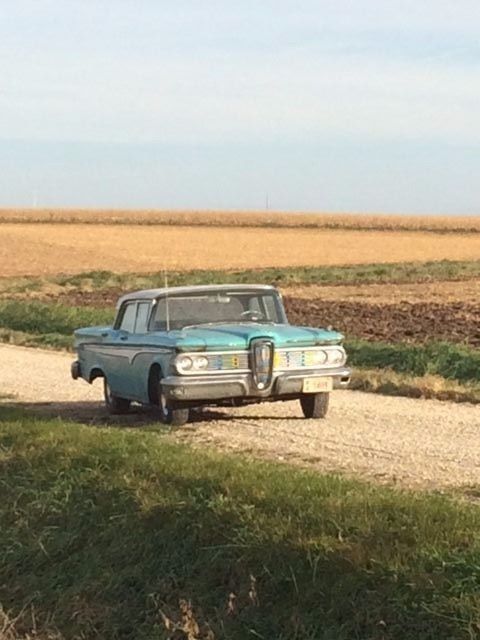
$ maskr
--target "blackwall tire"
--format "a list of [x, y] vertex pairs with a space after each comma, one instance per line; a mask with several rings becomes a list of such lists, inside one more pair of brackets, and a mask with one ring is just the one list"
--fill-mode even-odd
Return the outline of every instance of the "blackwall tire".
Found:
[[118, 415], [127, 414], [129, 411], [131, 402], [127, 399], [117, 396], [113, 394], [106, 378], [104, 378], [104, 394], [105, 404], [108, 411], [111, 415]]
[[330, 393], [326, 392], [313, 394], [305, 394], [300, 398], [300, 402], [302, 409], [305, 418], [324, 419], [328, 413]]
[[184, 426], [189, 420], [189, 416], [190, 412], [188, 408], [180, 408], [173, 406], [167, 402], [160, 383], [159, 388], [159, 406], [160, 416], [162, 423], [173, 426]]

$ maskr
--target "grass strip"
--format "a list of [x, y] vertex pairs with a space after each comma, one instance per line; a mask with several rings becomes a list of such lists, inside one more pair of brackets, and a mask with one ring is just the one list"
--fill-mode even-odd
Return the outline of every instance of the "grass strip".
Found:
[[466, 347], [445, 342], [431, 342], [419, 345], [399, 343], [393, 344], [355, 340], [348, 340], [345, 344], [351, 365], [369, 369], [388, 369], [398, 373], [416, 376], [435, 375], [446, 379], [461, 382], [474, 382], [480, 380], [480, 352]]
[[12, 620], [24, 610], [17, 623], [23, 632], [31, 622], [31, 611], [35, 612], [36, 637], [52, 626], [64, 637], [119, 639], [183, 638], [243, 640], [247, 637], [306, 640], [366, 638], [445, 640], [477, 637], [480, 612], [480, 510], [441, 496], [409, 493], [267, 463], [181, 447], [159, 433], [102, 429], [33, 418], [3, 409], [0, 414], [0, 601]]
[[0, 343], [9, 344], [19, 346], [40, 348], [52, 350], [62, 350], [73, 351], [73, 337], [70, 335], [65, 335], [57, 333], [48, 333], [40, 334], [28, 333], [21, 331], [15, 331], [10, 329], [0, 328]]
[[54, 336], [62, 335], [71, 338], [75, 329], [85, 326], [104, 325], [112, 324], [115, 310], [90, 307], [73, 307], [56, 303], [46, 303], [34, 301], [5, 300], [0, 302], [0, 327], [6, 329], [33, 335]]
[[403, 373], [398, 373], [390, 369], [369, 369], [355, 367], [349, 389], [386, 395], [415, 398], [434, 399], [459, 403], [466, 402], [474, 404], [480, 404], [480, 381], [465, 382], [461, 383], [454, 380], [449, 380], [437, 375], [428, 374], [421, 376], [415, 376]]
[[[172, 271], [168, 273], [169, 286], [228, 283], [245, 283], [274, 284], [282, 286], [320, 284], [331, 285], [388, 283], [403, 283], [429, 281], [462, 280], [480, 277], [480, 261], [444, 261], [359, 265], [274, 268], [227, 271], [223, 270]], [[57, 293], [74, 290], [99, 291], [110, 289], [131, 290], [164, 286], [164, 272], [146, 274], [118, 273], [109, 271], [94, 271], [71, 275], [62, 275], [39, 278], [40, 277], [4, 278], [0, 279], [0, 294], [15, 294], [32, 292], [53, 291]]]

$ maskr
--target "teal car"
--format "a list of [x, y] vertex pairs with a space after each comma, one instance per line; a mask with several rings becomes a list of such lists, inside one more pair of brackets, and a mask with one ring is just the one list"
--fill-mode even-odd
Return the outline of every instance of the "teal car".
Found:
[[82, 328], [75, 331], [75, 347], [79, 358], [72, 364], [72, 378], [82, 378], [91, 384], [96, 378], [103, 377], [106, 406], [111, 413], [127, 413], [132, 402], [159, 407], [162, 421], [180, 426], [188, 421], [190, 409], [206, 405], [236, 406], [269, 401], [299, 400], [305, 418], [324, 418], [327, 413], [330, 393], [333, 389], [347, 386], [350, 378], [341, 333], [327, 329], [293, 326], [288, 323], [280, 293], [272, 286], [246, 285], [209, 285], [148, 290], [131, 293], [119, 298], [114, 326]]

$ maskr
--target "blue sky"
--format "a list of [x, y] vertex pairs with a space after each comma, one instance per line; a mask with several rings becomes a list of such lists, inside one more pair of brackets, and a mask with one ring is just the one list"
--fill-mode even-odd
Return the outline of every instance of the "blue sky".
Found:
[[0, 3], [0, 206], [54, 206], [264, 209], [267, 193], [271, 208], [288, 210], [369, 211], [408, 213], [480, 214], [480, 3], [476, 0], [401, 0], [250, 1], [176, 0], [17, 0]]

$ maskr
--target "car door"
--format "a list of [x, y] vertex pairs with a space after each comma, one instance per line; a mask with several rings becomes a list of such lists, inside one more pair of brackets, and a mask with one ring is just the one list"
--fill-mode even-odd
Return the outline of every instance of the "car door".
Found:
[[122, 305], [114, 327], [110, 333], [108, 349], [105, 352], [105, 371], [110, 387], [115, 394], [121, 397], [132, 399], [136, 399], [135, 388], [135, 382], [131, 373], [131, 368], [130, 364], [136, 348], [137, 348], [132, 339], [135, 334], [135, 329], [138, 301], [128, 301]]
[[148, 334], [148, 324], [152, 307], [151, 301], [139, 301], [137, 305], [136, 314], [135, 327], [133, 335], [129, 338], [129, 344], [131, 344], [130, 358], [128, 375], [137, 400], [144, 403], [148, 403], [148, 374], [153, 357], [154, 351], [149, 345]]

